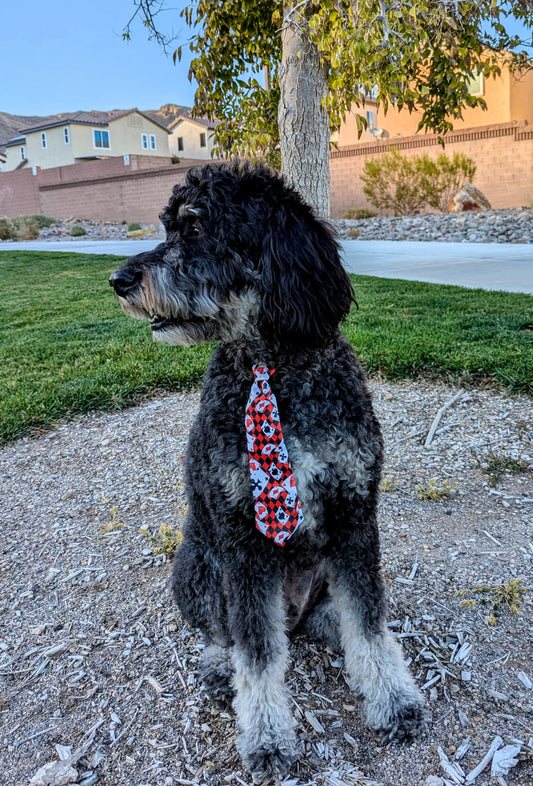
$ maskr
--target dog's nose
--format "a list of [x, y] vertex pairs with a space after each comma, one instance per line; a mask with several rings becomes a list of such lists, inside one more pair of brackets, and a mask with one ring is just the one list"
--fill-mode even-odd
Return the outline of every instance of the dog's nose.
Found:
[[143, 274], [139, 271], [120, 269], [113, 272], [109, 279], [109, 283], [114, 289], [117, 295], [125, 297], [130, 292], [135, 289]]

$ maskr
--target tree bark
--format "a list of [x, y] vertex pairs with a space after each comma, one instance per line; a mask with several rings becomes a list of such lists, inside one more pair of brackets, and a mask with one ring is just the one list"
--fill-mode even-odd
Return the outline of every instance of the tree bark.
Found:
[[296, 189], [321, 218], [329, 218], [330, 208], [330, 182], [329, 163], [330, 127], [328, 114], [321, 104], [329, 92], [326, 71], [320, 61], [318, 49], [308, 38], [305, 28], [305, 21], [301, 16], [298, 20], [291, 12], [292, 6], [287, 3], [284, 7], [284, 22], [282, 32], [282, 58], [279, 70], [280, 99], [278, 115], [281, 155], [281, 170], [288, 183]]

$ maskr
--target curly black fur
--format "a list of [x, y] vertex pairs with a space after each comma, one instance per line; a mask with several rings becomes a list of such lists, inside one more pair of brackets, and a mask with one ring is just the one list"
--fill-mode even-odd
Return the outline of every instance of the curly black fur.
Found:
[[[201, 669], [208, 692], [219, 702], [233, 700], [240, 732], [238, 749], [257, 782], [281, 777], [299, 754], [284, 678], [288, 660], [287, 632], [297, 628], [344, 650], [353, 690], [363, 695], [368, 724], [381, 733], [399, 739], [416, 732], [423, 720], [422, 700], [386, 627], [376, 510], [383, 442], [360, 365], [338, 327], [354, 300], [351, 285], [341, 263], [338, 244], [331, 230], [281, 178], [260, 165], [210, 165], [188, 173], [185, 184], [177, 186], [161, 216], [168, 239], [153, 251], [132, 258], [110, 278], [126, 313], [151, 319], [155, 339], [186, 345], [214, 339], [221, 341], [213, 354], [205, 380], [199, 413], [191, 433], [187, 461], [188, 518], [184, 528], [184, 541], [173, 563], [173, 594], [185, 618], [203, 632], [207, 645]], [[304, 523], [282, 549], [256, 530], [245, 440], [244, 410], [252, 382], [252, 365], [259, 363], [276, 369], [271, 385], [277, 397], [283, 430], [304, 513]]]

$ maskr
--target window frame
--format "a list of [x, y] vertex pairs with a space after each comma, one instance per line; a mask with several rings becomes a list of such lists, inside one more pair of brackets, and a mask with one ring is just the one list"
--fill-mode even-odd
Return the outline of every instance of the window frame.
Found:
[[[93, 128], [93, 148], [97, 150], [111, 150], [111, 145], [110, 134], [109, 130], [105, 129], [97, 129]], [[107, 147], [105, 144], [97, 145], [96, 133], [102, 135], [102, 142], [104, 142], [103, 135], [107, 135], [107, 143], [108, 141]]]
[[41, 132], [41, 146], [43, 150], [46, 149], [47, 149], [47, 136], [46, 132]]
[[182, 136], [178, 137], [177, 138], [177, 146], [178, 152], [183, 152], [184, 150], [184, 137]]
[[202, 148], [206, 148], [207, 146], [207, 136], [205, 132], [200, 132], [200, 147]]
[[69, 143], [70, 145], [70, 131], [67, 125], [64, 129], [64, 143], [68, 145]]

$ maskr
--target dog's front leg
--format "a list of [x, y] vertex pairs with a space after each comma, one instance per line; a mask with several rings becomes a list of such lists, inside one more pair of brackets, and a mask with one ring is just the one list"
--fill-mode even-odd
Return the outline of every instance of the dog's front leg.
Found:
[[385, 738], [398, 741], [414, 735], [423, 726], [425, 719], [423, 698], [405, 664], [401, 648], [387, 629], [383, 586], [380, 573], [378, 535], [374, 512], [362, 510], [354, 515], [351, 531], [332, 553], [328, 562], [329, 590], [338, 615], [340, 635], [351, 686], [355, 693], [362, 696], [367, 724]]
[[288, 663], [288, 641], [285, 629], [285, 616], [282, 573], [271, 564], [265, 567], [251, 561], [247, 564], [245, 577], [234, 572], [230, 580], [228, 604], [231, 634], [234, 644], [232, 651], [235, 695], [234, 703], [239, 731], [237, 746], [245, 767], [252, 773], [254, 784], [280, 780], [297, 758], [299, 750], [295, 730], [295, 722], [290, 709], [288, 690], [285, 684], [285, 674]]

